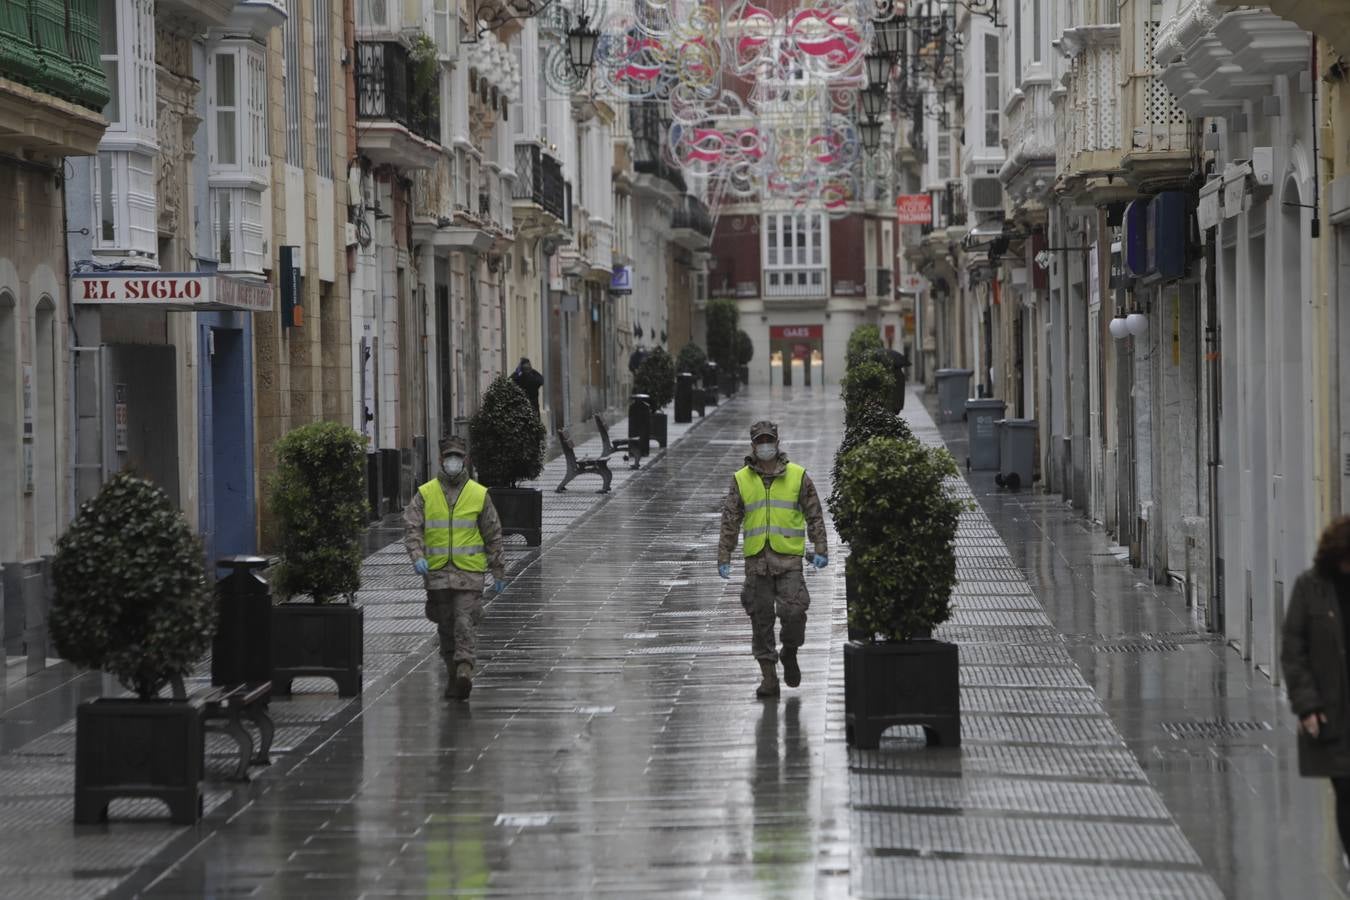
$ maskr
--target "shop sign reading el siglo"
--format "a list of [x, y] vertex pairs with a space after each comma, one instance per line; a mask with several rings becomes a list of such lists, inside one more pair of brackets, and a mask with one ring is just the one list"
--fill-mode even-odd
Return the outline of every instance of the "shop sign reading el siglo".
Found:
[[74, 303], [85, 305], [132, 305], [182, 311], [220, 310], [271, 311], [273, 307], [273, 291], [270, 283], [239, 278], [217, 273], [154, 273], [96, 272], [76, 274], [72, 279], [71, 292]]

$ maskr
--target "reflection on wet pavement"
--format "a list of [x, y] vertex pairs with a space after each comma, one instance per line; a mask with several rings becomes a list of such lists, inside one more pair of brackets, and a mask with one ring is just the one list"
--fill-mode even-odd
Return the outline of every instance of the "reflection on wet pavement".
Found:
[[[383, 897], [1112, 897], [1335, 896], [1321, 786], [1296, 781], [1278, 701], [1227, 650], [1199, 637], [1165, 594], [1135, 590], [1129, 569], [1099, 553], [1102, 539], [1044, 494], [1001, 495], [975, 478], [980, 507], [962, 518], [956, 612], [941, 636], [960, 643], [964, 742], [960, 750], [927, 750], [902, 729], [889, 734], [879, 751], [851, 751], [843, 741], [843, 553], [832, 531], [831, 568], [807, 576], [812, 602], [800, 663], [804, 682], [775, 701], [757, 701], [748, 620], [739, 606], [740, 566], [729, 584], [715, 573], [718, 505], [745, 450], [745, 427], [767, 413], [780, 422], [785, 448], [825, 489], [843, 408], [817, 394], [734, 399], [609, 496], [554, 511], [556, 539], [515, 556], [510, 589], [490, 602], [480, 633], [481, 672], [467, 706], [441, 700], [445, 674], [421, 614], [419, 585], [398, 545], [378, 547], [366, 562], [367, 660], [377, 660], [360, 699], [339, 703], [323, 681], [274, 706], [288, 750], [250, 786], [219, 794], [216, 810], [195, 830], [129, 822], [74, 834], [62, 823], [61, 865], [24, 885], [34, 894], [146, 896]], [[26, 814], [0, 771], [1, 836], [8, 841]], [[905, 414], [923, 439], [939, 441], [940, 433], [914, 398]], [[0, 767], [29, 762], [53, 734], [28, 738]], [[16, 883], [20, 862], [0, 849], [0, 874]], [[35, 788], [49, 805], [69, 786], [58, 780]], [[1273, 850], [1283, 845], [1308, 870], [1299, 877]], [[1152, 640], [1178, 649], [1127, 652], [1121, 647]], [[1211, 736], [1208, 719], [1229, 723], [1231, 733]], [[1272, 730], [1244, 730], [1241, 722], [1268, 722]]]

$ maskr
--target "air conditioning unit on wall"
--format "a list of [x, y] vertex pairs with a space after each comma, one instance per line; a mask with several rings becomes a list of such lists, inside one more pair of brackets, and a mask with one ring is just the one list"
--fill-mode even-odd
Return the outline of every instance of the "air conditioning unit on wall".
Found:
[[968, 196], [968, 206], [973, 211], [990, 211], [1003, 209], [1003, 186], [997, 176], [989, 175], [978, 175], [970, 178], [970, 188]]

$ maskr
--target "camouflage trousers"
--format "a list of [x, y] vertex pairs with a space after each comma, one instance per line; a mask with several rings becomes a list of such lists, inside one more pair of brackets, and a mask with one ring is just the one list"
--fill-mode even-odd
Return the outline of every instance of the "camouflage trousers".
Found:
[[476, 664], [477, 627], [482, 617], [482, 591], [429, 590], [427, 594], [425, 612], [426, 618], [437, 625], [440, 644], [440, 655], [452, 673], [458, 663]]
[[751, 619], [752, 629], [752, 653], [756, 659], [778, 662], [774, 630], [775, 618], [781, 622], [780, 636], [783, 649], [795, 649], [804, 643], [808, 607], [810, 600], [802, 571], [798, 570], [775, 574], [746, 574], [741, 597], [742, 606]]

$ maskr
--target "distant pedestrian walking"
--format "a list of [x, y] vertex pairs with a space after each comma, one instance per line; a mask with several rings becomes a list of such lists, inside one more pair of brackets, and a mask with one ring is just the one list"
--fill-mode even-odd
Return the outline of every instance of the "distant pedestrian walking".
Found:
[[[803, 555], [818, 569], [828, 565], [826, 528], [820, 501], [812, 481], [801, 466], [790, 462], [779, 446], [777, 425], [763, 420], [751, 426], [752, 455], [745, 458], [745, 466], [736, 472], [723, 505], [718, 558], [719, 573], [723, 579], [731, 578], [731, 558], [743, 527], [744, 535], [745, 579], [740, 601], [752, 623], [752, 651], [761, 668], [762, 680], [755, 693], [759, 697], [775, 697], [780, 693], [776, 665], [782, 661], [783, 679], [790, 688], [801, 683], [797, 652], [804, 641], [809, 597], [803, 575]], [[780, 620], [781, 654], [777, 651], [774, 631], [775, 619]], [[814, 551], [805, 551], [808, 534]]]
[[466, 701], [470, 694], [476, 659], [477, 626], [481, 618], [485, 572], [491, 572], [497, 594], [505, 590], [501, 524], [485, 487], [467, 477], [468, 449], [464, 439], [453, 435], [440, 441], [441, 474], [419, 488], [404, 512], [405, 534], [404, 542], [416, 572], [424, 577], [427, 594], [425, 616], [437, 625], [442, 658], [453, 681], [448, 678], [444, 696]]
[[1350, 692], [1350, 656], [1346, 653], [1350, 639], [1350, 516], [1334, 520], [1321, 535], [1312, 567], [1295, 581], [1283, 627], [1281, 659], [1291, 706], [1299, 720], [1298, 748], [1299, 770], [1304, 777], [1329, 777], [1335, 794], [1337, 826], [1344, 851], [1350, 856]]
[[511, 380], [524, 392], [529, 399], [537, 415], [540, 411], [540, 390], [544, 383], [543, 376], [533, 368], [528, 358], [522, 357], [517, 367], [511, 376]]

